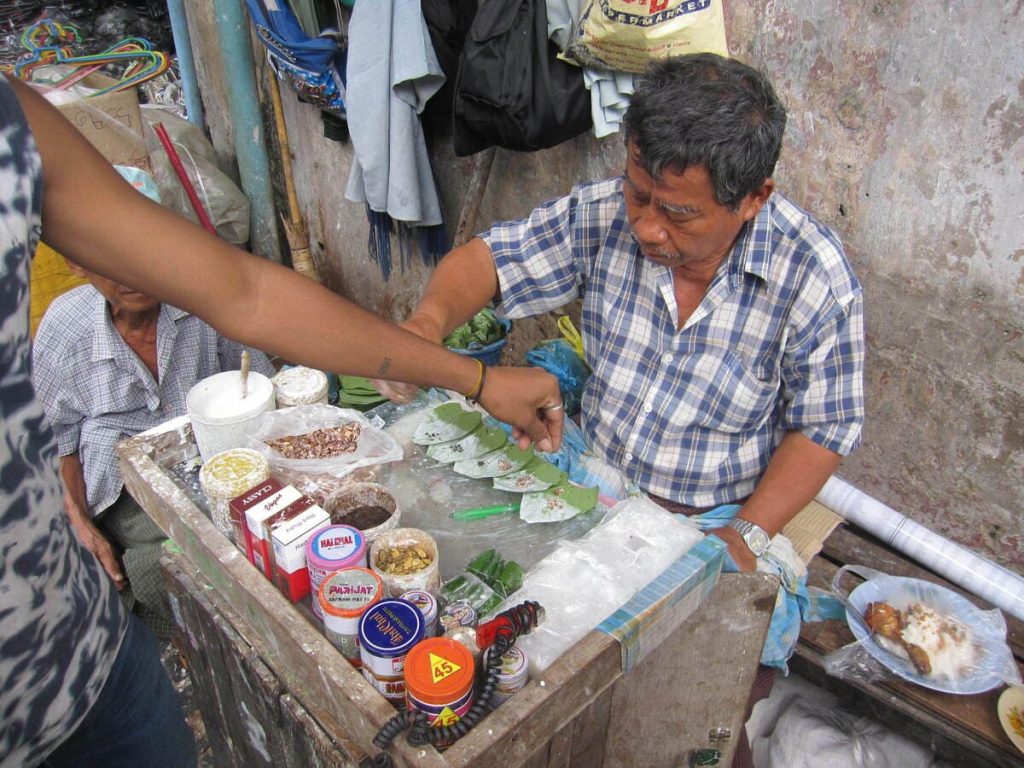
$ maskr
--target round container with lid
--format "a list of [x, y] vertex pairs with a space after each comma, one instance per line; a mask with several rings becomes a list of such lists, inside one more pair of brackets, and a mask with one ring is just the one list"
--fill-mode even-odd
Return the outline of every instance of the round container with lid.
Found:
[[490, 705], [493, 710], [507, 700], [515, 693], [524, 688], [528, 681], [528, 658], [525, 652], [514, 644], [511, 649], [501, 658], [501, 665], [495, 688], [492, 694]]
[[367, 610], [383, 597], [383, 585], [379, 577], [367, 568], [347, 567], [329, 574], [324, 580], [316, 594], [323, 618], [325, 634], [332, 644], [357, 668], [361, 666], [358, 637], [360, 619]]
[[263, 413], [274, 410], [276, 406], [273, 386], [270, 379], [255, 371], [249, 372], [246, 383], [246, 394], [243, 398], [240, 371], [225, 371], [205, 378], [193, 385], [186, 397], [186, 410], [192, 424], [194, 436], [203, 461], [207, 462], [221, 451], [244, 446], [249, 432]]
[[319, 404], [328, 404], [328, 378], [322, 371], [305, 367], [299, 366], [282, 370], [271, 379], [279, 408], [298, 405]]
[[199, 474], [200, 484], [207, 498], [211, 518], [219, 530], [239, 547], [244, 545], [236, 540], [236, 530], [240, 530], [231, 519], [230, 501], [257, 485], [266, 481], [270, 476], [270, 468], [268, 460], [258, 452], [243, 448], [233, 448], [215, 454], [203, 464]]
[[[321, 584], [328, 575], [345, 567], [365, 567], [367, 563], [365, 541], [361, 532], [354, 528], [344, 525], [327, 525], [315, 531], [306, 542], [306, 559], [311, 589], [314, 595], [318, 593]], [[312, 607], [317, 617], [324, 618], [319, 600], [313, 600]]]
[[424, 619], [419, 609], [411, 603], [398, 599], [389, 598], [381, 600], [367, 609], [359, 620], [358, 639], [363, 675], [381, 694], [397, 707], [402, 706], [405, 698], [404, 666], [407, 653], [423, 639]]
[[424, 637], [434, 637], [437, 633], [438, 604], [436, 598], [429, 592], [422, 590], [409, 590], [401, 595], [400, 598], [414, 604], [420, 609], [424, 616], [425, 622]]
[[426, 713], [430, 727], [450, 726], [460, 719], [470, 710], [473, 702], [474, 662], [469, 651], [461, 644], [447, 638], [430, 638], [418, 643], [408, 654], [405, 665], [406, 703], [408, 709]]

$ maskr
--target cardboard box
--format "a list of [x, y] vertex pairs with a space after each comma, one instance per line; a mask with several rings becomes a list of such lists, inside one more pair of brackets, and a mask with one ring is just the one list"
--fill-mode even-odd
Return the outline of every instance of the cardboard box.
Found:
[[[143, 134], [143, 123], [136, 90], [132, 87], [124, 90], [78, 100], [67, 104], [58, 105], [57, 109], [75, 126], [105, 158], [113, 164], [138, 167], [152, 174], [152, 169]], [[98, 73], [87, 75], [80, 83], [86, 87], [99, 90], [116, 83], [113, 79]]]
[[289, 485], [272, 492], [262, 500], [248, 507], [245, 511], [245, 524], [243, 534], [247, 558], [269, 579], [273, 578], [272, 564], [269, 540], [264, 528], [264, 523], [281, 514], [286, 509], [295, 502], [305, 498], [307, 505], [314, 503], [295, 488]]
[[310, 593], [310, 584], [306, 556], [306, 543], [315, 531], [330, 523], [330, 516], [324, 509], [314, 504], [295, 517], [276, 526], [271, 533], [274, 562], [274, 580], [281, 592], [292, 602], [297, 602]]

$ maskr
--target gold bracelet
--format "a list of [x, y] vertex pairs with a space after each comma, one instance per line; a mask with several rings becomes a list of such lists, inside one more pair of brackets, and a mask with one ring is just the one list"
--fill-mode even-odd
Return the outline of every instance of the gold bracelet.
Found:
[[468, 401], [472, 403], [476, 403], [482, 393], [484, 385], [486, 370], [486, 364], [481, 360], [474, 358], [479, 366], [478, 378], [473, 388], [465, 396]]

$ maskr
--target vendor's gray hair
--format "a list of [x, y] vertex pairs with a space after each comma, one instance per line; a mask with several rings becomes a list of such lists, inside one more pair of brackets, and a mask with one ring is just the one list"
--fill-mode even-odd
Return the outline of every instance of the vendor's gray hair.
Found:
[[735, 211], [746, 195], [755, 191], [772, 175], [779, 156], [786, 122], [786, 112], [767, 77], [755, 69], [738, 61], [704, 53], [671, 58], [652, 63], [643, 77], [639, 79], [624, 119], [626, 143], [636, 146], [640, 167], [657, 180], [665, 170], [682, 171], [693, 166], [702, 166], [709, 172], [717, 201]]

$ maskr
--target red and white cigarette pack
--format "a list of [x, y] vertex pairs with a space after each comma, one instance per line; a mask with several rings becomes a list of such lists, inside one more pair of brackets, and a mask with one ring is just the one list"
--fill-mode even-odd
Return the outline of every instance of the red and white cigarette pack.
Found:
[[[245, 522], [244, 536], [247, 558], [269, 579], [273, 579], [272, 561], [269, 541], [263, 523], [279, 515], [298, 500], [307, 499], [310, 505], [314, 502], [291, 485], [281, 487], [278, 482], [279, 489], [269, 493], [260, 500], [254, 503], [245, 510]], [[267, 483], [278, 483], [272, 480]]]
[[330, 523], [330, 515], [318, 505], [313, 504], [289, 519], [281, 521], [271, 529], [271, 535], [274, 563], [274, 580], [281, 592], [293, 602], [297, 602], [310, 593], [310, 584], [306, 558], [306, 543], [314, 531]]

